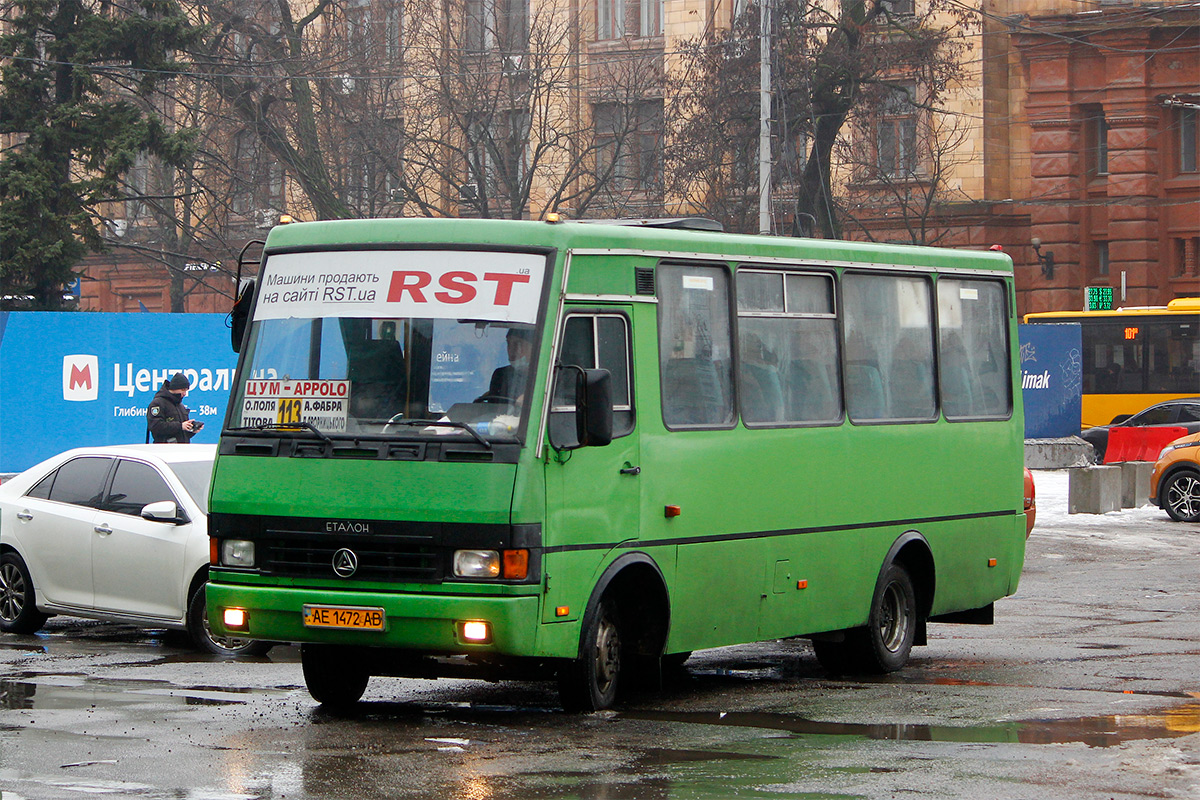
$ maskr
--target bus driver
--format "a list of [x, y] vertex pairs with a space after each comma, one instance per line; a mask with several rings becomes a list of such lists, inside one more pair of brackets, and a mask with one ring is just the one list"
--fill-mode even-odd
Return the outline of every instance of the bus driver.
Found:
[[492, 375], [487, 393], [478, 398], [474, 402], [482, 402], [503, 400], [518, 406], [522, 404], [524, 390], [528, 374], [533, 345], [531, 330], [510, 328], [506, 336], [507, 355], [510, 363], [495, 370]]

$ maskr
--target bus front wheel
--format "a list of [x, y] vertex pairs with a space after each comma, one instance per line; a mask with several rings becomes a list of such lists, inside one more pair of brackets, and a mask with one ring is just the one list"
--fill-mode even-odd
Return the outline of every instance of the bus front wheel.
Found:
[[852, 673], [879, 674], [896, 671], [907, 663], [919, 622], [915, 590], [911, 577], [903, 565], [893, 562], [886, 567], [877, 584], [866, 627], [847, 630], [842, 641], [814, 640], [813, 647], [819, 661], [829, 672], [836, 674]]
[[366, 669], [347, 656], [346, 652], [340, 648], [315, 644], [304, 644], [301, 648], [302, 669], [308, 691], [317, 702], [335, 711], [347, 710], [355, 705], [363, 695], [370, 677]]
[[559, 675], [560, 696], [565, 710], [573, 712], [587, 712], [609, 708], [615, 701], [622, 674], [622, 634], [618, 615], [612, 603], [606, 600], [601, 602], [596, 614], [586, 625], [583, 636], [580, 657], [564, 666]]

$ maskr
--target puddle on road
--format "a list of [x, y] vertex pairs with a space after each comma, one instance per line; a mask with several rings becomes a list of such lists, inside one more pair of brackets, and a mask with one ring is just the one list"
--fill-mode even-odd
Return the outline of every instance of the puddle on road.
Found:
[[1029, 720], [980, 726], [954, 726], [919, 724], [852, 723], [820, 721], [786, 714], [748, 712], [623, 712], [617, 718], [641, 720], [769, 729], [807, 736], [841, 736], [880, 740], [983, 743], [1060, 744], [1081, 743], [1093, 747], [1110, 747], [1131, 741], [1182, 737], [1200, 731], [1200, 704], [1188, 704], [1156, 714], [1144, 715], [1110, 715], [1070, 719]]
[[231, 705], [245, 701], [228, 695], [252, 690], [200, 687], [182, 687], [160, 681], [108, 681], [57, 675], [33, 679], [0, 679], [0, 708], [7, 709], [71, 710], [92, 708], [101, 703], [106, 707], [127, 706], [151, 703], [168, 703], [188, 706], [203, 705]]

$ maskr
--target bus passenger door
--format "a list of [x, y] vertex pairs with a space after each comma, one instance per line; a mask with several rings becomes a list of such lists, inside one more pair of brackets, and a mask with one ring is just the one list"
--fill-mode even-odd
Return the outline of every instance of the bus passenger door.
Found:
[[630, 343], [630, 317], [627, 309], [567, 310], [559, 352], [559, 364], [610, 371], [614, 409], [614, 438], [608, 446], [557, 449], [553, 446], [573, 439], [574, 409], [559, 386], [555, 386], [549, 422], [551, 447], [547, 467], [547, 517], [545, 569], [548, 583], [543, 610], [543, 622], [574, 620], [583, 615], [596, 571], [607, 553], [618, 544], [639, 538], [640, 485], [639, 446], [635, 422]]

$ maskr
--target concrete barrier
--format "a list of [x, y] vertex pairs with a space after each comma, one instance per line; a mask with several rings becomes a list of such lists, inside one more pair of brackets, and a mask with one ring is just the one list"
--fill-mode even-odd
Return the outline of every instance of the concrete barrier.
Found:
[[1091, 445], [1080, 437], [1073, 436], [1054, 439], [1026, 439], [1024, 445], [1025, 466], [1031, 469], [1058, 469], [1090, 465], [1095, 463], [1095, 453]]
[[1123, 508], [1138, 508], [1149, 503], [1150, 480], [1154, 464], [1147, 461], [1130, 461], [1120, 463], [1122, 488], [1121, 497], [1121, 504]]
[[1101, 514], [1120, 510], [1122, 497], [1122, 469], [1116, 466], [1094, 466], [1073, 469], [1069, 470], [1069, 491], [1068, 514], [1086, 513]]

